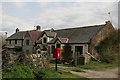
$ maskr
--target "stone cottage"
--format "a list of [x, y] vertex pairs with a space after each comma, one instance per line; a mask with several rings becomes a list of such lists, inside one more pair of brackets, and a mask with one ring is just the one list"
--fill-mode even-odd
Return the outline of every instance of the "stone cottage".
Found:
[[7, 43], [6, 41], [6, 46], [5, 47], [9, 49], [13, 49], [11, 50], [15, 49], [14, 50], [22, 51], [23, 46], [24, 36], [26, 35], [26, 31], [19, 31], [19, 29], [17, 28], [15, 33], [6, 39]]
[[[110, 21], [106, 21], [106, 23], [105, 24], [89, 26], [81, 27], [72, 28], [56, 30], [53, 29], [41, 31], [39, 26], [38, 25], [36, 30], [26, 31], [18, 31], [20, 30], [16, 29], [16, 33], [15, 33], [11, 36], [7, 38], [7, 42], [6, 47], [9, 48], [19, 48], [26, 53], [39, 53], [46, 52], [51, 55], [51, 59], [53, 54], [53, 49], [58, 47], [61, 48], [61, 53], [65, 44], [67, 44], [71, 45], [71, 48], [73, 52], [73, 57], [74, 61], [75, 61], [81, 64], [85, 64], [85, 63], [89, 62], [89, 61], [91, 57], [90, 55], [96, 56], [96, 49], [95, 51], [94, 46], [96, 46], [104, 39], [114, 30], [113, 26]], [[83, 61], [81, 63], [81, 57]]]
[[20, 32], [18, 28], [17, 28], [15, 33], [6, 39], [7, 43], [6, 44], [6, 48], [17, 51], [22, 51], [27, 54], [30, 53], [32, 54], [35, 53], [35, 42], [40, 38], [42, 31], [40, 31], [40, 26], [36, 26], [36, 30], [21, 31]]

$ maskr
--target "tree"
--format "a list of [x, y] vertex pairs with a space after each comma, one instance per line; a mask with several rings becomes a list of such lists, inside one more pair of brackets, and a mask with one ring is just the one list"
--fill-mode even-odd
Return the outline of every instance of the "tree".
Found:
[[66, 44], [63, 48], [63, 50], [61, 54], [62, 54], [62, 58], [63, 64], [65, 62], [72, 63], [73, 57], [72, 58], [73, 52], [71, 49], [71, 46], [68, 44]]
[[106, 38], [102, 41], [100, 42], [101, 43], [96, 46], [95, 47], [97, 51], [100, 56], [100, 60], [103, 62], [110, 63], [114, 61], [118, 61], [119, 51], [119, 46], [120, 40], [118, 39], [119, 37], [118, 31], [113, 31], [115, 32], [111, 32], [111, 34]]

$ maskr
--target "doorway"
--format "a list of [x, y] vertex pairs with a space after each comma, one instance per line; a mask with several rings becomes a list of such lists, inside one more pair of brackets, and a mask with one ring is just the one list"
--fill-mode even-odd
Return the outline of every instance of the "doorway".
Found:
[[83, 46], [75, 46], [75, 65], [80, 64], [84, 64], [85, 59], [83, 55], [82, 56], [83, 52]]
[[79, 56], [83, 54], [83, 46], [75, 46], [75, 54], [76, 52], [78, 57]]

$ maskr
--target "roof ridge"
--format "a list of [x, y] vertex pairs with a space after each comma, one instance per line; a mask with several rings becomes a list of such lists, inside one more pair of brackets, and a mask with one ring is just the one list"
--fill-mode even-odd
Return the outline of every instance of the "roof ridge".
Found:
[[105, 24], [100, 24], [102, 25], [96, 25], [86, 26], [80, 27], [70, 28], [60, 29], [54, 31], [66, 30], [76, 29], [87, 28], [96, 27], [101, 26], [105, 26]]
[[29, 32], [34, 31], [38, 32], [42, 32], [44, 31], [32, 30], [26, 30]]
[[[17, 32], [18, 34], [19, 32], [27, 32], [27, 31], [19, 31], [19, 32]], [[16, 33], [16, 32], [15, 33]]]

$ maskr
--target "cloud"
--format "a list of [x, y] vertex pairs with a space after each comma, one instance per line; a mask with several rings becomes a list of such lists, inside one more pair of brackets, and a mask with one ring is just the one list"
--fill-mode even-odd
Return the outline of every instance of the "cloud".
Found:
[[[2, 3], [0, 3], [0, 24], [2, 24]], [[0, 32], [3, 29], [0, 27]], [[0, 26], [1, 26], [1, 25]]]
[[[27, 4], [24, 2], [12, 2], [14, 6], [19, 7], [17, 8], [21, 8], [25, 6]], [[20, 0], [20, 1], [21, 1], [22, 0]]]
[[[59, 29], [71, 27], [83, 26], [90, 25], [99, 24], [103, 24], [105, 21], [110, 19], [108, 13], [108, 12], [112, 12], [111, 13], [112, 20], [114, 25], [117, 26], [117, 17], [118, 19], [117, 11], [117, 7], [116, 3], [112, 3], [104, 2], [100, 3], [96, 2], [90, 3], [92, 2], [82, 3], [84, 2], [79, 2], [77, 3], [69, 3], [68, 2], [69, 6], [66, 5], [66, 3], [61, 3], [63, 4], [56, 7], [57, 6], [52, 7], [57, 3], [48, 4], [50, 3], [41, 3], [37, 5], [43, 6], [45, 7], [43, 7], [36, 6], [38, 10], [43, 8], [45, 8], [42, 10], [44, 11], [40, 12], [39, 11], [35, 14], [39, 16], [37, 18], [33, 18], [31, 15], [29, 19], [24, 19], [20, 17], [21, 15], [17, 17], [8, 15], [10, 13], [3, 14], [2, 19], [3, 22], [1, 26], [3, 31], [8, 31], [9, 35], [11, 35], [11, 33], [14, 33], [16, 28], [20, 28], [20, 30], [25, 30], [34, 29], [33, 25], [34, 26], [39, 24], [42, 28], [42, 29], [46, 29], [50, 28]], [[31, 13], [35, 11], [32, 9], [30, 14], [33, 14]], [[28, 6], [28, 7], [30, 6], [26, 3]], [[20, 7], [23, 8], [24, 11], [24, 7]], [[24, 16], [27, 15], [26, 13]]]
[[38, 24], [39, 24], [46, 28], [47, 27], [53, 27], [57, 29], [62, 28], [72, 27], [87, 25], [97, 24], [104, 23], [104, 21], [110, 20], [109, 17], [108, 12], [111, 12], [113, 15], [110, 16], [114, 19], [114, 23], [116, 22], [117, 18], [117, 11], [114, 10], [117, 9], [114, 3], [106, 3], [108, 2], [100, 3], [88, 3], [90, 2], [86, 3], [81, 3], [81, 2], [79, 3], [75, 3], [70, 6], [72, 7], [56, 7], [49, 9], [48, 9], [44, 12], [40, 14], [38, 19], [36, 19], [35, 23]]
[[[8, 2], [12, 4], [16, 7], [19, 8], [24, 8], [22, 7], [26, 6], [26, 2], [23, 1], [25, 0], [4, 0], [6, 1], [1, 1], [5, 3]], [[4, 5], [4, 4], [3, 3], [3, 5]]]
[[2, 2], [118, 2], [120, 0], [5, 0]]
[[2, 31], [7, 31], [9, 36], [10, 35], [12, 34], [10, 33], [14, 33], [16, 28], [18, 28], [22, 31], [25, 30], [34, 29], [34, 28], [31, 23], [33, 22], [29, 22], [25, 20], [21, 19], [20, 19], [16, 17], [5, 15], [3, 15], [2, 18]]
[[118, 26], [120, 30], [120, 1], [118, 4], [119, 11], [118, 9]]

